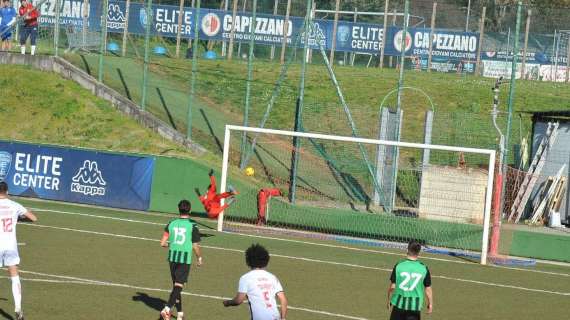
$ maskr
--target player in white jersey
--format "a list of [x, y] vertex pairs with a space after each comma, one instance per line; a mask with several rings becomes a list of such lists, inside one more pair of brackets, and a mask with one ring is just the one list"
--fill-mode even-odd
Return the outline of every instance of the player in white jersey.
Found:
[[[235, 297], [231, 300], [223, 301], [224, 307], [237, 306], [244, 302], [247, 296], [250, 306], [251, 320], [285, 320], [287, 312], [287, 300], [280, 281], [272, 274], [265, 270], [269, 261], [269, 253], [264, 247], [258, 244], [254, 244], [247, 249], [245, 254], [246, 258], [246, 263], [252, 270], [242, 276], [239, 281], [238, 291]], [[281, 311], [278, 310], [275, 296], [278, 296], [281, 306]]]
[[4, 182], [0, 182], [0, 267], [7, 267], [12, 283], [12, 291], [14, 299], [16, 318], [18, 320], [24, 320], [21, 304], [21, 286], [18, 271], [18, 266], [20, 262], [17, 245], [16, 232], [16, 225], [19, 217], [24, 217], [34, 222], [37, 221], [36, 216], [30, 211], [26, 209], [18, 203], [8, 199], [8, 185]]

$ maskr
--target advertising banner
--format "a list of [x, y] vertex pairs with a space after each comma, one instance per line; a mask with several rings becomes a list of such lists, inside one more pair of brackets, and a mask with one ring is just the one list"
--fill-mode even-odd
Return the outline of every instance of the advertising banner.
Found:
[[149, 206], [154, 164], [154, 158], [132, 156], [46, 146], [0, 141], [0, 181], [6, 181], [9, 185], [9, 193], [14, 195], [54, 200], [140, 210], [147, 210]]
[[[213, 9], [200, 9], [199, 33], [200, 39], [211, 40], [229, 40], [233, 26], [235, 25], [234, 39], [239, 42], [246, 42], [250, 40], [250, 33], [253, 26], [253, 20], [250, 12], [238, 12], [233, 22], [232, 12]], [[179, 13], [179, 6], [159, 5], [153, 5], [150, 18], [147, 13], [146, 8], [142, 3], [131, 3], [129, 10], [128, 25], [129, 33], [144, 35], [147, 19], [152, 19], [151, 34], [174, 38], [178, 35]], [[276, 44], [281, 44], [283, 40], [285, 27], [285, 17], [266, 14], [257, 14], [254, 33], [256, 43], [271, 45]], [[126, 2], [110, 0], [107, 14], [107, 27], [109, 32], [117, 32], [122, 33], [126, 24]], [[326, 40], [332, 38], [327, 35], [329, 20], [320, 22], [315, 21], [313, 33], [309, 35], [309, 44], [314, 48], [318, 48], [317, 38], [324, 47], [330, 46]], [[185, 7], [183, 13], [180, 33], [183, 38], [194, 38], [194, 16], [195, 12], [194, 8]], [[303, 18], [297, 17], [290, 17], [288, 24], [288, 44], [293, 43], [298, 33], [302, 28]], [[92, 6], [90, 15], [91, 23], [96, 29], [100, 29], [99, 19], [100, 15], [100, 8]]]
[[[238, 42], [249, 42], [251, 29], [254, 24], [251, 12], [237, 12], [234, 22], [231, 11], [212, 9], [200, 9], [199, 33], [200, 39], [209, 40], [229, 40], [231, 36], [231, 30], [235, 25], [234, 40]], [[383, 28], [379, 25], [338, 21], [336, 51], [343, 51], [378, 54], [383, 43]], [[256, 17], [254, 35], [256, 44], [279, 45], [283, 42], [286, 21], [284, 16], [258, 13]], [[164, 37], [177, 37], [179, 20], [179, 6], [161, 5], [153, 5], [151, 13], [152, 24], [151, 35], [160, 35]], [[309, 36], [309, 46], [313, 49], [318, 49], [321, 44], [327, 51], [332, 48], [332, 35], [335, 21], [315, 19], [313, 23], [313, 28]], [[107, 27], [109, 32], [122, 33], [126, 24], [127, 18], [126, 1], [111, 0], [107, 9]], [[129, 33], [144, 35], [147, 18], [146, 7], [141, 3], [130, 3], [128, 25]], [[289, 17], [287, 32], [287, 41], [290, 46], [299, 37], [299, 47], [304, 47], [302, 30], [304, 17]], [[180, 34], [184, 38], [194, 38], [194, 16], [195, 12], [194, 8], [186, 7], [181, 15], [182, 19]], [[91, 7], [90, 18], [90, 25], [100, 31], [100, 24], [101, 8], [93, 3]]]
[[[531, 64], [554, 65], [554, 64], [561, 65], [567, 65], [568, 60], [565, 55], [553, 56], [543, 52], [527, 52], [526, 58], [527, 56], [526, 62]], [[481, 53], [482, 60], [507, 61], [512, 61], [513, 57], [513, 52], [499, 51], [485, 51]], [[522, 50], [518, 56], [518, 62], [522, 61], [523, 53]]]
[[[435, 30], [432, 36], [432, 57], [435, 59], [443, 59], [469, 61], [476, 61], [478, 48], [479, 34], [475, 33], [451, 31]], [[429, 56], [430, 36], [430, 28], [409, 28], [405, 38], [406, 49], [405, 47], [405, 53], [407, 57], [418, 56], [425, 58]], [[388, 29], [388, 35], [385, 52], [386, 55], [399, 56], [401, 52], [403, 29], [396, 27], [392, 27]]]
[[[470, 74], [474, 73], [475, 69], [476, 61], [469, 61], [435, 58], [437, 59], [432, 59], [431, 70], [434, 71], [446, 73], [470, 73]], [[405, 65], [406, 69], [410, 69], [420, 71], [428, 69], [428, 58], [419, 56], [412, 56], [411, 58], [406, 60]]]
[[[484, 60], [483, 65], [482, 75], [485, 77], [496, 78], [503, 77], [507, 79], [511, 78], [512, 68], [512, 63], [510, 62], [502, 61]], [[524, 78], [527, 80], [540, 80], [540, 64], [535, 64], [527, 63], [525, 67], [525, 73]], [[517, 62], [517, 68], [515, 76], [517, 80], [523, 76], [521, 75], [522, 69], [522, 64]]]
[[[82, 0], [60, 0], [60, 25], [64, 25], [83, 26], [83, 16], [89, 14], [89, 2]], [[39, 8], [40, 13], [39, 22], [41, 24], [46, 24], [51, 25], [55, 24], [56, 0], [47, 0]], [[31, 1], [34, 5], [38, 4], [42, 0]], [[18, 10], [19, 2], [14, 3], [14, 7]], [[97, 5], [99, 1], [92, 1]]]

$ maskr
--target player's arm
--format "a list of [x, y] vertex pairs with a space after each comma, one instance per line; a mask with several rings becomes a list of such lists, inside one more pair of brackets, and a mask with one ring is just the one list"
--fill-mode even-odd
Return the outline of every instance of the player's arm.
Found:
[[168, 247], [169, 231], [169, 224], [164, 228], [164, 232], [160, 241], [161, 248], [162, 247]]
[[194, 224], [192, 234], [192, 246], [194, 253], [197, 258], [197, 266], [201, 266], [203, 262], [201, 249], [200, 244], [201, 238], [200, 233], [198, 228]]
[[17, 217], [20, 218], [24, 218], [32, 222], [36, 222], [38, 220], [34, 213], [30, 210], [29, 210], [22, 206], [18, 204], [16, 208]]
[[279, 302], [281, 306], [280, 312], [281, 316], [281, 320], [285, 320], [286, 319], [287, 311], [288, 301], [283, 291], [277, 293], [277, 296], [279, 300]]
[[246, 293], [244, 293], [238, 292], [234, 298], [230, 300], [227, 300], [223, 301], [223, 305], [226, 307], [233, 306], [238, 306], [244, 302], [246, 298]]
[[390, 277], [390, 284], [387, 291], [387, 308], [390, 309], [391, 307], [391, 301], [392, 295], [395, 289], [396, 275], [396, 266], [394, 266], [393, 270]]
[[22, 215], [26, 218], [32, 222], [36, 222], [38, 219], [37, 217], [32, 211], [28, 210]]
[[431, 286], [431, 276], [428, 268], [426, 275], [424, 279], [424, 285], [425, 289], [424, 289], [427, 305], [427, 314], [432, 313], [433, 309], [433, 292]]

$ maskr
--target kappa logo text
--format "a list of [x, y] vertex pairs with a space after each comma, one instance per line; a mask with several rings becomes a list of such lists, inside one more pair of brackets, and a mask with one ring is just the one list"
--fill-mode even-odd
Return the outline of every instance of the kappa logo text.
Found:
[[85, 160], [83, 165], [78, 171], [76, 175], [72, 178], [71, 191], [76, 193], [80, 193], [85, 195], [89, 195], [104, 196], [106, 189], [105, 187], [107, 184], [104, 179], [96, 161]]

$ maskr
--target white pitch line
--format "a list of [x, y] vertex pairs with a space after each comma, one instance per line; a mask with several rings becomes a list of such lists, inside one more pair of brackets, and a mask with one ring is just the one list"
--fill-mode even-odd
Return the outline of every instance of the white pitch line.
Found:
[[[281, 241], [295, 243], [318, 246], [338, 249], [342, 249], [361, 252], [398, 256], [402, 256], [402, 254], [398, 253], [376, 250], [329, 244], [312, 242], [299, 240], [278, 238], [231, 232], [221, 232], [226, 234], [270, 240]], [[113, 217], [89, 214], [48, 209], [34, 208], [33, 210], [40, 212], [48, 212], [57, 213], [87, 217], [120, 221], [152, 225], [156, 225], [163, 226], [163, 223], [152, 222], [132, 219]], [[570, 277], [570, 274], [547, 271], [527, 269], [496, 265], [487, 265], [495, 268], [534, 273], [566, 277]], [[468, 265], [473, 265], [473, 263], [464, 261], [423, 256], [422, 259]], [[219, 232], [216, 230], [209, 230], [213, 232]]]
[[[477, 284], [487, 286], [507, 288], [525, 291], [543, 293], [566, 296], [570, 296], [570, 292], [562, 292], [539, 289], [536, 289], [497, 283], [485, 282], [474, 280], [434, 275], [434, 278]], [[290, 256], [275, 254], [271, 254], [271, 256], [280, 258], [325, 264], [348, 267], [355, 268], [381, 271], [388, 272], [392, 272], [392, 269], [381, 268], [369, 266], [316, 259]], [[160, 240], [155, 239], [117, 234], [84, 230], [69, 228], [36, 224], [22, 224], [28, 226], [53, 229], [90, 234], [107, 236], [120, 238], [158, 242]], [[242, 250], [210, 246], [201, 246], [210, 249], [233, 252], [239, 253], [243, 253]], [[80, 278], [70, 280], [81, 280]]]
[[[105, 281], [94, 280], [60, 275], [43, 273], [23, 270], [19, 270], [20, 273], [50, 277], [64, 280], [42, 279], [31, 279], [23, 278], [22, 281], [30, 281], [63, 284], [70, 284], [103, 286], [114, 287], [146, 291], [164, 292], [167, 293], [171, 290], [165, 289], [143, 287]], [[294, 310], [310, 313], [324, 315], [353, 320], [369, 320], [366, 318], [329, 312], [327, 311], [317, 310], [301, 307], [297, 307], [289, 305], [288, 308]], [[188, 292], [181, 292], [185, 295], [203, 298], [219, 300], [227, 300], [231, 298], [221, 296], [201, 294]], [[0, 276], [0, 278], [9, 278], [4, 276]]]

